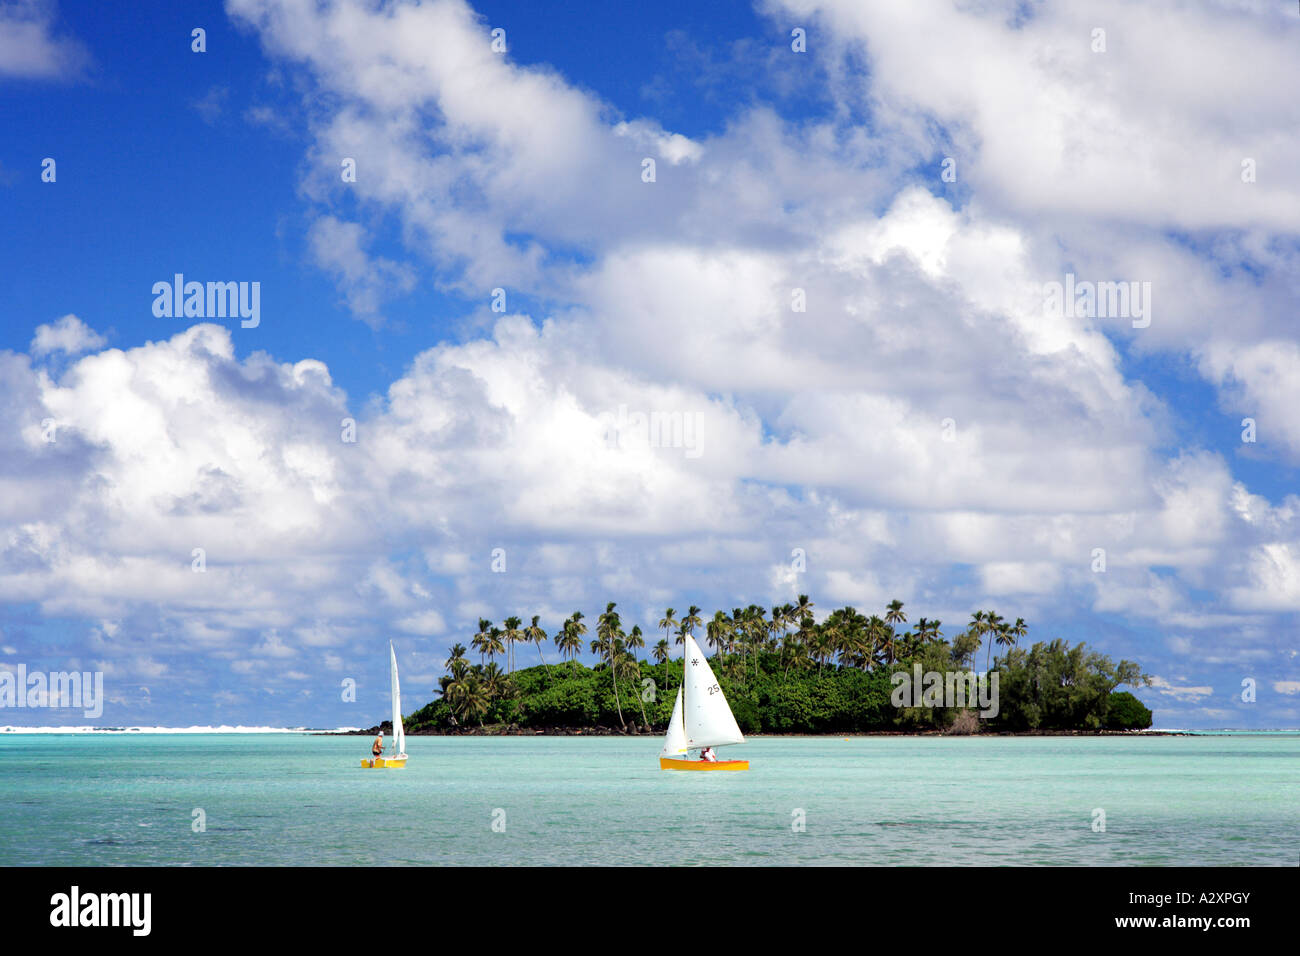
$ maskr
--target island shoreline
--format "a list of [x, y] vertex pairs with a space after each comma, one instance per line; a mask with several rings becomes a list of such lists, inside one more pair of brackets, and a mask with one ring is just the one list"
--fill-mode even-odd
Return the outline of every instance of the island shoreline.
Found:
[[[930, 730], [804, 732], [790, 733], [754, 733], [746, 735], [747, 739], [762, 739], [766, 738], [939, 737], [976, 736], [987, 737], [1076, 737], [1201, 736], [1200, 732], [1188, 730], [1060, 730], [990, 731], [971, 734], [962, 734], [936, 729]], [[431, 730], [405, 731], [405, 737], [435, 736], [441, 737], [660, 737], [665, 731], [655, 729], [639, 730], [602, 727], [580, 728], [529, 728], [485, 727], [448, 730]], [[386, 721], [380, 725], [362, 730], [338, 731], [316, 731], [312, 735], [331, 736], [374, 736], [382, 732], [386, 736], [391, 736], [391, 723]]]

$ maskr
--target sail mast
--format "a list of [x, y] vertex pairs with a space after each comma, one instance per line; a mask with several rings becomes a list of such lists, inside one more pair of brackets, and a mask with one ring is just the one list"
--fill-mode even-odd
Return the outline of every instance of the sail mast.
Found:
[[686, 641], [684, 639], [683, 644], [683, 675], [681, 687], [682, 701], [682, 710], [681, 714], [683, 739], [687, 742], [688, 746], [685, 754], [689, 757], [689, 740], [685, 733], [686, 729], [686, 714], [688, 713], [686, 667], [687, 669], [687, 656], [688, 650]]

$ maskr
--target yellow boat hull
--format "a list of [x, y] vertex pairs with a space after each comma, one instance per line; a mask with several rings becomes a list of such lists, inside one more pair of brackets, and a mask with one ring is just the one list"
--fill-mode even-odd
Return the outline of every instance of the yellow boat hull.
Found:
[[364, 758], [360, 759], [362, 768], [378, 768], [399, 769], [405, 767], [408, 757], [404, 755], [399, 757], [380, 757], [372, 759]]
[[745, 760], [721, 760], [714, 762], [697, 760], [670, 758], [660, 756], [659, 761], [662, 770], [707, 771], [744, 771], [749, 769], [749, 762]]

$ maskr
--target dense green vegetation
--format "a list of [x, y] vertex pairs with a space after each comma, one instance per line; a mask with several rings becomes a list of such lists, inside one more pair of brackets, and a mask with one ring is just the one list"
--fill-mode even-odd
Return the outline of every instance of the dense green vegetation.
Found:
[[1145, 729], [1152, 725], [1152, 713], [1137, 697], [1127, 692], [1117, 692], [1110, 695], [1108, 712], [1105, 724], [1106, 729], [1115, 730]]
[[[1114, 691], [1118, 686], [1150, 683], [1133, 661], [1112, 662], [1105, 656], [1055, 639], [1026, 649], [1016, 646], [1029, 630], [1021, 618], [1010, 624], [994, 612], [979, 611], [951, 641], [943, 637], [940, 622], [920, 618], [914, 627], [899, 633], [908, 620], [901, 602], [893, 601], [881, 616], [863, 616], [850, 606], [836, 610], [816, 624], [811, 600], [801, 595], [798, 604], [766, 610], [755, 605], [703, 621], [696, 606], [679, 621], [671, 608], [659, 623], [666, 636], [652, 647], [649, 660], [636, 656], [646, 643], [639, 626], [626, 633], [612, 602], [600, 616], [589, 648], [601, 661], [591, 669], [572, 659], [582, 651], [588, 628], [580, 611], [566, 620], [553, 640], [564, 662], [504, 672], [494, 658], [505, 657], [510, 668], [515, 644], [534, 643], [540, 652], [548, 637], [534, 616], [529, 627], [513, 616], [500, 629], [483, 619], [471, 643], [481, 662], [472, 664], [463, 645], [455, 645], [435, 700], [406, 719], [409, 732], [515, 724], [521, 728], [609, 728], [659, 732], [666, 726], [683, 670], [668, 636], [678, 644], [702, 627], [711, 662], [742, 732], [829, 733], [898, 730], [1016, 731], [1138, 729], [1151, 726], [1151, 713], [1132, 694]], [[998, 713], [978, 721], [967, 707], [894, 706], [894, 675], [914, 668], [941, 674], [967, 672], [984, 649], [987, 671], [998, 678]]]

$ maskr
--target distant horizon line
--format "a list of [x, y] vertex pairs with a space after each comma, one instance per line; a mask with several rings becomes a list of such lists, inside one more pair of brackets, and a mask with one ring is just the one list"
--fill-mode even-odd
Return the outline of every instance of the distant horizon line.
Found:
[[[185, 727], [116, 725], [109, 726], [72, 725], [68, 726], [0, 726], [0, 734], [213, 734], [283, 734], [306, 733], [345, 733], [366, 730], [362, 727], [287, 727], [228, 725], [193, 725]], [[1133, 732], [1141, 734], [1196, 733], [1300, 733], [1300, 727], [1249, 728], [1244, 727], [1152, 727]], [[856, 734], [850, 732], [848, 736], [878, 736], [878, 733]], [[843, 736], [839, 731], [825, 736]], [[773, 736], [752, 733], [750, 736]]]
[[228, 734], [330, 732], [347, 732], [367, 729], [360, 727], [285, 727], [230, 725], [193, 725], [185, 727], [119, 725], [107, 726], [73, 725], [69, 726], [0, 726], [0, 733], [26, 734], [45, 733], [81, 733]]

